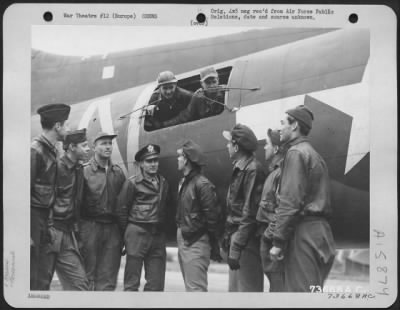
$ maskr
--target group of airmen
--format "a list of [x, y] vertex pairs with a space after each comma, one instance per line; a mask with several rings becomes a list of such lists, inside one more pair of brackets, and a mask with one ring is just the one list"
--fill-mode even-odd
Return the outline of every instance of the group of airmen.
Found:
[[[307, 138], [314, 119], [313, 113], [303, 105], [286, 111], [279, 129], [266, 129], [265, 157], [267, 174], [261, 163], [254, 157], [259, 143], [254, 133], [247, 125], [238, 124], [222, 134], [227, 141], [227, 149], [233, 168], [224, 208], [218, 196], [215, 186], [202, 172], [207, 159], [200, 145], [188, 139], [177, 148], [177, 168], [183, 175], [177, 188], [170, 188], [167, 177], [159, 173], [160, 146], [153, 144], [146, 145], [134, 155], [139, 168], [132, 177], [127, 178], [120, 166], [111, 161], [114, 134], [99, 132], [89, 146], [85, 129], [69, 131], [67, 125], [70, 106], [63, 104], [48, 104], [38, 109], [43, 131], [33, 141], [31, 147], [31, 250], [30, 283], [31, 290], [49, 290], [55, 270], [64, 290], [115, 290], [122, 256], [126, 255], [124, 291], [138, 291], [143, 268], [146, 282], [143, 291], [164, 291], [166, 264], [166, 217], [176, 205], [178, 259], [186, 291], [207, 291], [207, 276], [210, 260], [227, 262], [229, 266], [229, 292], [264, 292], [264, 274], [268, 278], [271, 292], [310, 292], [312, 287], [322, 287], [333, 264], [335, 253], [334, 241], [328, 220], [331, 210], [328, 169], [323, 159], [313, 148]], [[200, 73], [202, 87], [193, 96], [177, 86], [177, 81], [171, 72], [161, 73], [158, 80], [160, 86], [151, 98], [158, 102], [148, 125], [157, 128], [204, 117], [209, 113], [220, 113], [224, 107], [219, 102], [218, 75], [213, 68], [207, 68]], [[64, 154], [60, 155], [56, 147], [58, 140], [63, 143]], [[189, 105], [178, 103], [188, 96]], [[93, 152], [92, 158], [87, 161], [90, 148]], [[167, 95], [167, 105], [160, 104], [164, 99]]]

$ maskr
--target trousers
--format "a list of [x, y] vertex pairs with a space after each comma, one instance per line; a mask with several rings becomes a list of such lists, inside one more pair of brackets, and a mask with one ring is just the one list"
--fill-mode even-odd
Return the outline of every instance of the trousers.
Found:
[[271, 260], [269, 252], [272, 247], [272, 241], [261, 238], [260, 245], [260, 253], [263, 271], [267, 277], [269, 281], [270, 286], [269, 288], [269, 292], [282, 292], [285, 290], [284, 281], [285, 279], [283, 270], [284, 268], [283, 261], [277, 261], [275, 262]]
[[141, 226], [129, 223], [125, 232], [124, 238], [127, 255], [124, 277], [124, 291], [138, 291], [140, 285], [141, 273], [144, 265], [145, 277], [146, 282], [144, 286], [144, 291], [163, 291], [165, 283], [166, 261], [166, 238], [165, 233], [158, 231], [154, 232]]
[[207, 274], [210, 263], [211, 246], [210, 246], [208, 234], [205, 234], [195, 242], [189, 246], [185, 245], [180, 228], [178, 228], [177, 233], [178, 255], [178, 259], [184, 282], [186, 292], [206, 292], [208, 289], [208, 285]]
[[[264, 284], [263, 271], [261, 263], [260, 252], [260, 244], [259, 238], [255, 237], [251, 237], [248, 242], [244, 249], [241, 251], [241, 255], [239, 260], [240, 268], [237, 270], [229, 270], [229, 277], [228, 292], [263, 292], [264, 288]], [[222, 251], [223, 257], [227, 257], [229, 255], [224, 251]]]
[[284, 262], [285, 283], [286, 291], [291, 292], [310, 292], [312, 286], [319, 286], [321, 290], [333, 264], [335, 255], [335, 245], [331, 229], [329, 223], [323, 218], [309, 220], [306, 218], [296, 226], [292, 240], [289, 241], [288, 248]]
[[87, 277], [89, 281], [89, 290], [102, 291], [110, 291], [115, 290], [117, 283], [117, 278], [121, 260], [122, 239], [117, 223], [103, 223], [92, 220], [82, 220], [80, 224], [80, 234], [83, 246], [82, 247], [82, 254]]
[[85, 291], [89, 289], [89, 284], [83, 264], [83, 260], [79, 251], [77, 242], [72, 232], [64, 232], [60, 230], [56, 230], [55, 240], [49, 248], [49, 259], [50, 261], [48, 273], [50, 277], [48, 279], [50, 285], [55, 270], [64, 290], [80, 290]]

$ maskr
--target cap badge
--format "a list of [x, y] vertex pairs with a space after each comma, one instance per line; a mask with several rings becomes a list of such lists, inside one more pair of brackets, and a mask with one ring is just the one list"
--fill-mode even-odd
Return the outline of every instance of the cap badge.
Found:
[[149, 145], [147, 148], [148, 152], [150, 153], [154, 152], [154, 146], [153, 145]]

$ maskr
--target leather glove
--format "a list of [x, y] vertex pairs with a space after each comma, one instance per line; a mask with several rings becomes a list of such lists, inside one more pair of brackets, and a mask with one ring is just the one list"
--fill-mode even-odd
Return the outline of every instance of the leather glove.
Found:
[[236, 270], [240, 269], [239, 259], [235, 259], [230, 257], [229, 256], [227, 261], [230, 269], [232, 270]]
[[220, 249], [218, 240], [214, 233], [209, 232], [209, 240], [211, 248], [210, 259], [214, 261], [221, 262], [222, 260], [222, 258], [220, 254]]
[[215, 244], [211, 244], [211, 250], [210, 259], [214, 261], [221, 262], [222, 260], [222, 258], [220, 254], [220, 250], [218, 242], [213, 243]]

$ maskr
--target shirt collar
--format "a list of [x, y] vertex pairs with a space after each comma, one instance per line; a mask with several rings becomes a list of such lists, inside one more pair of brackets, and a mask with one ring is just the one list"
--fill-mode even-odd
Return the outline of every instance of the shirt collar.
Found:
[[[95, 159], [93, 156], [90, 161], [91, 166], [94, 171], [97, 171], [98, 169], [105, 170], [105, 167], [101, 166]], [[110, 159], [108, 162], [108, 168], [110, 168], [114, 165], [113, 164]]]
[[154, 177], [156, 178], [151, 178], [146, 176], [143, 172], [141, 168], [140, 169], [140, 181], [145, 180], [148, 182], [152, 183], [152, 180], [155, 179], [158, 183], [159, 181], [159, 179], [157, 175]]

